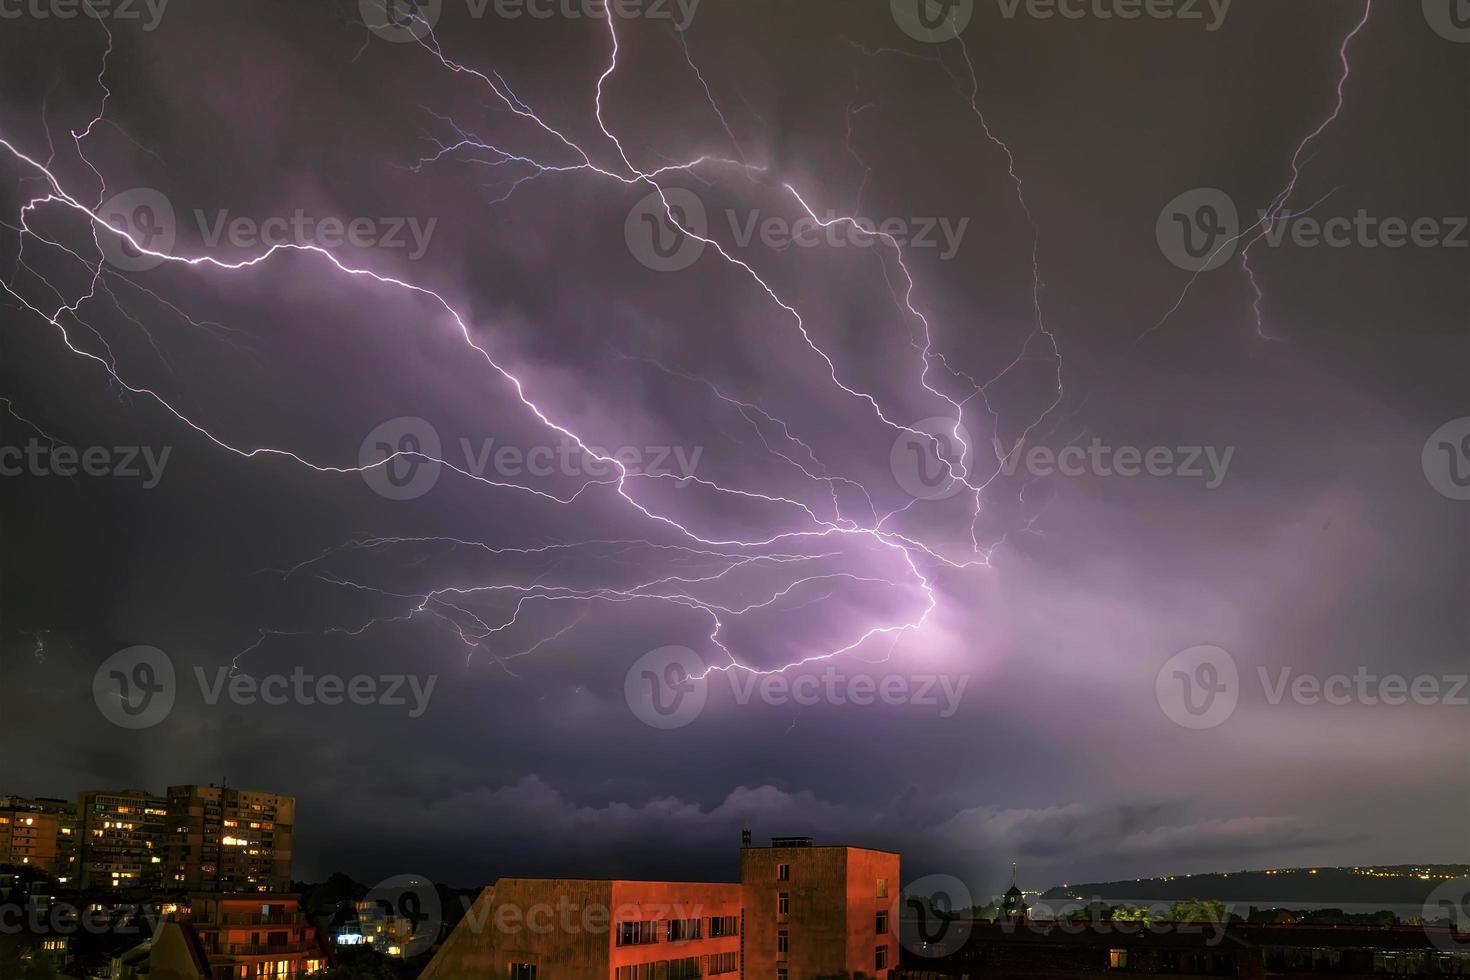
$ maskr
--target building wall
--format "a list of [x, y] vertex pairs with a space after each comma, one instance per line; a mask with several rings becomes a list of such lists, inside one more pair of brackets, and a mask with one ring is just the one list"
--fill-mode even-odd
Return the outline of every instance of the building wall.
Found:
[[[694, 883], [556, 879], [502, 879], [480, 896], [422, 975], [420, 980], [463, 980], [482, 977], [509, 977], [511, 964], [534, 964], [538, 980], [616, 980], [619, 969], [636, 971], [640, 965], [697, 959], [700, 976], [711, 976], [711, 957], [728, 957], [733, 968], [717, 976], [738, 980], [740, 939], [738, 931], [722, 937], [710, 937], [710, 918], [740, 918], [741, 887], [733, 883]], [[655, 941], [622, 945], [618, 941], [620, 922], [651, 922]], [[667, 932], [670, 919], [699, 919], [699, 939], [668, 941]]]
[[49, 874], [65, 874], [67, 866], [62, 853], [62, 825], [68, 821], [68, 815], [56, 806], [46, 806], [44, 802], [12, 798], [0, 800], [0, 863], [36, 868]]
[[[734, 917], [738, 923], [742, 907], [742, 888], [737, 884], [616, 881], [613, 885], [612, 927], [609, 939], [611, 976], [616, 980], [619, 968], [694, 958], [699, 959], [698, 976], [711, 976], [709, 957], [734, 953], [736, 970], [727, 974], [732, 980], [738, 976], [740, 944], [739, 928], [730, 936], [712, 937], [710, 919]], [[700, 939], [669, 942], [660, 928], [658, 943], [618, 946], [618, 921], [629, 920], [666, 922], [670, 920], [699, 919]]]
[[[796, 846], [792, 847], [744, 847], [741, 853], [741, 877], [745, 913], [744, 938], [746, 980], [776, 980], [783, 966], [789, 980], [808, 980], [841, 975], [884, 976], [897, 967], [896, 901], [899, 884], [899, 855], [852, 847]], [[881, 943], [889, 947], [887, 966], [882, 972], [875, 967], [875, 949], [880, 943], [876, 931], [876, 911], [889, 910], [888, 934]], [[779, 933], [784, 930], [788, 937], [788, 952], [783, 956], [779, 951]], [[788, 895], [788, 913], [779, 914], [779, 897]], [[887, 879], [887, 897], [879, 897], [878, 878]], [[789, 865], [789, 880], [779, 880], [779, 866]]]

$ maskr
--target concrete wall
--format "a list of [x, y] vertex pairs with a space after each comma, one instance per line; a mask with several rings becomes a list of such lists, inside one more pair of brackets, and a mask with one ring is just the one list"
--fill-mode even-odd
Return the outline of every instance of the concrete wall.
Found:
[[[742, 883], [745, 911], [745, 975], [748, 980], [775, 980], [779, 966], [787, 967], [789, 980], [810, 980], [838, 976], [875, 976], [876, 912], [881, 908], [895, 909], [899, 885], [899, 858], [896, 854], [849, 847], [749, 847], [742, 849]], [[896, 915], [890, 910], [888, 970], [897, 967]], [[783, 928], [789, 933], [789, 952], [783, 960], [778, 954], [778, 932]], [[777, 913], [779, 894], [789, 895], [789, 912], [784, 918]], [[879, 898], [876, 885], [878, 877], [888, 879], [888, 898]], [[778, 881], [778, 866], [790, 864], [790, 881]]]

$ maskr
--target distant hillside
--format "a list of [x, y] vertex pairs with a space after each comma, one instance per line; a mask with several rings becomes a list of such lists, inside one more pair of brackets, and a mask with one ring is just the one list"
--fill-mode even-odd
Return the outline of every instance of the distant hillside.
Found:
[[1296, 868], [1171, 876], [1135, 880], [1065, 884], [1046, 891], [1040, 898], [1051, 901], [1100, 899], [1113, 904], [1178, 901], [1192, 899], [1210, 899], [1239, 904], [1311, 905], [1320, 907], [1379, 906], [1406, 906], [1422, 904], [1431, 891], [1446, 879], [1470, 876], [1470, 865], [1457, 864]]

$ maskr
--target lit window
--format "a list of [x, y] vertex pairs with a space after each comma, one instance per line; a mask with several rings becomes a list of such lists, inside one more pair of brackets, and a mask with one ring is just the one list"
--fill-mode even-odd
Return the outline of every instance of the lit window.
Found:
[[1114, 948], [1109, 950], [1109, 969], [1126, 969], [1127, 965], [1127, 950]]
[[876, 879], [876, 896], [879, 898], [886, 898], [888, 895], [888, 882], [887, 878], [881, 877]]

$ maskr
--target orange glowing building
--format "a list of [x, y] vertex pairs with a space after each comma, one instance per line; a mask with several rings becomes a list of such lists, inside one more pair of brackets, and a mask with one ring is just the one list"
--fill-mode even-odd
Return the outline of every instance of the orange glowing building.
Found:
[[513, 980], [686, 980], [697, 977], [727, 977], [731, 980], [810, 980], [837, 975], [885, 980], [898, 963], [896, 914], [900, 858], [896, 853], [844, 846], [813, 846], [809, 838], [775, 838], [770, 848], [742, 847], [739, 884], [608, 880], [502, 878], [481, 894], [422, 974], [420, 980], [503, 978]]
[[296, 980], [325, 970], [332, 961], [320, 929], [301, 912], [297, 894], [252, 892], [239, 894], [199, 893], [189, 896], [192, 913], [186, 920], [164, 922], [154, 937], [148, 959], [148, 977], [152, 980], [254, 980], [267, 977], [273, 980]]

